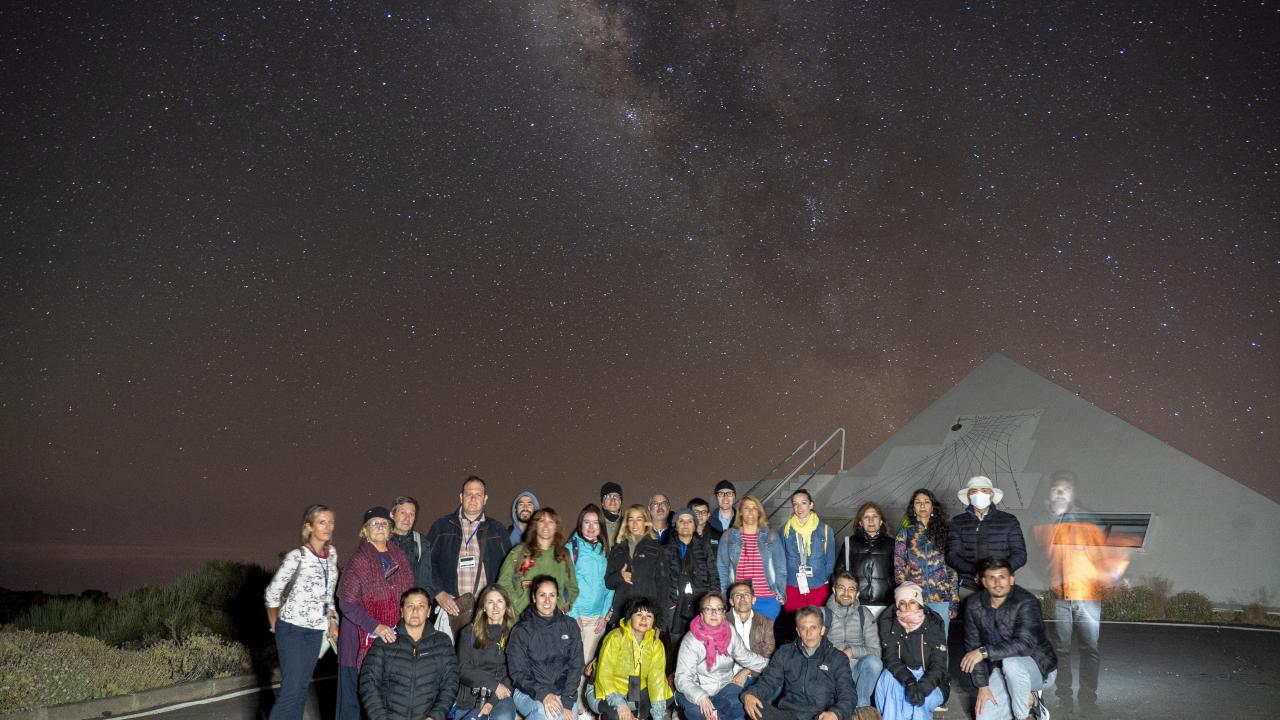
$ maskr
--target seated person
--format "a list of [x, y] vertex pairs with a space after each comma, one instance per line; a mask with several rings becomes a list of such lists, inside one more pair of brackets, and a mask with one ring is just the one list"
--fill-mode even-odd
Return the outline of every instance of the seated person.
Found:
[[505, 647], [515, 620], [505, 589], [493, 583], [480, 593], [471, 624], [464, 626], [458, 638], [457, 647], [460, 685], [455, 707], [457, 720], [474, 720], [482, 716], [491, 720], [514, 720], [516, 713], [507, 666]]
[[447, 720], [458, 688], [458, 667], [452, 644], [448, 636], [427, 624], [431, 606], [427, 590], [415, 587], [403, 592], [400, 602], [402, 620], [397, 624], [394, 642], [389, 643], [380, 639], [373, 644], [366, 656], [359, 675], [359, 696], [366, 716], [371, 720], [380, 720], [398, 717], [410, 717], [434, 720]]
[[842, 651], [851, 661], [857, 698], [856, 707], [870, 706], [875, 686], [883, 669], [877, 619], [875, 614], [859, 601], [859, 580], [849, 571], [840, 571], [833, 580], [833, 592], [827, 601], [825, 608], [826, 637], [837, 649]]
[[673, 694], [666, 677], [666, 650], [654, 626], [658, 608], [646, 597], [633, 597], [627, 600], [619, 625], [605, 636], [601, 643], [597, 660], [593, 692], [587, 695], [588, 706], [606, 720], [667, 720], [667, 708]]
[[[796, 612], [797, 640], [778, 647], [766, 668], [752, 687], [743, 691], [741, 698], [746, 715], [753, 720], [850, 720], [856, 699], [849, 660], [825, 638], [823, 610], [806, 605]], [[781, 691], [776, 707], [768, 702]]]
[[1038, 597], [1015, 585], [1010, 559], [1002, 557], [988, 557], [979, 562], [978, 574], [984, 589], [973, 596], [965, 606], [964, 640], [966, 652], [960, 663], [961, 670], [970, 674], [978, 691], [975, 709], [976, 720], [1048, 719], [1048, 712], [1040, 701], [1041, 690], [1054, 687], [1057, 673], [1057, 656], [1045, 633]]
[[[698, 603], [698, 614], [691, 622], [679, 649], [675, 672], [676, 700], [686, 720], [740, 720], [745, 716], [740, 695], [748, 678], [763, 671], [769, 660], [751, 651], [733, 631], [726, 619], [726, 603], [718, 591], [703, 594]], [[734, 672], [735, 666], [742, 666], [742, 671]]]
[[577, 622], [559, 610], [559, 582], [549, 574], [532, 578], [530, 587], [532, 602], [523, 612], [520, 619], [509, 633], [506, 651], [507, 668], [513, 686], [516, 711], [526, 720], [574, 720], [573, 709], [578, 686], [584, 665], [580, 632]]
[[929, 720], [934, 709], [944, 704], [949, 693], [947, 674], [948, 660], [944, 620], [938, 613], [925, 605], [922, 588], [913, 582], [905, 582], [895, 589], [895, 605], [884, 611], [879, 619], [879, 632], [884, 668], [875, 688], [876, 704], [884, 720]]

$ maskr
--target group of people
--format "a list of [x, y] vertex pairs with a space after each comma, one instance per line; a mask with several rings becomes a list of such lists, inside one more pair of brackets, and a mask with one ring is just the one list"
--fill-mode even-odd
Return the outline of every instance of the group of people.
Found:
[[[966, 510], [948, 521], [943, 503], [927, 488], [914, 492], [897, 533], [874, 502], [859, 507], [854, 534], [839, 541], [803, 488], [790, 497], [792, 513], [780, 528], [771, 527], [763, 503], [724, 480], [714, 487], [714, 504], [697, 497], [674, 511], [665, 494], [624, 508], [622, 486], [605, 482], [598, 503], [582, 507], [572, 528], [528, 491], [512, 501], [510, 526], [487, 514], [486, 482], [472, 475], [462, 485], [457, 509], [436, 520], [424, 535], [414, 529], [419, 505], [409, 496], [365, 512], [359, 534], [361, 542], [339, 576], [331, 509], [313, 504], [303, 514], [301, 547], [287, 553], [266, 592], [267, 615], [276, 639], [283, 681], [270, 718], [301, 718], [312, 674], [324, 642], [335, 645], [338, 656], [337, 718], [347, 720], [409, 717], [445, 720], [571, 720], [590, 714], [609, 720], [664, 720], [676, 712], [687, 720], [850, 720], [860, 708], [875, 707], [886, 720], [927, 718], [946, 704], [949, 690], [948, 630], [963, 606], [963, 672], [972, 677], [978, 720], [1048, 716], [1039, 692], [1053, 685], [1059, 664], [1041, 621], [1039, 599], [1014, 583], [1014, 574], [1028, 559], [1018, 518], [997, 508], [1002, 494], [986, 477], [974, 477], [957, 495]], [[784, 612], [795, 637], [784, 637], [774, 625]]]

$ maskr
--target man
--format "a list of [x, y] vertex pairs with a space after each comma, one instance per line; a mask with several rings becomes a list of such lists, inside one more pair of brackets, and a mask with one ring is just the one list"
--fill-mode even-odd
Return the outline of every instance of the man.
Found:
[[984, 589], [973, 596], [965, 606], [964, 639], [965, 655], [961, 658], [960, 669], [969, 674], [978, 690], [975, 708], [976, 720], [999, 720], [1036, 718], [1048, 720], [1049, 715], [1040, 699], [1041, 691], [1054, 685], [1058, 658], [1045, 634], [1038, 598], [1016, 585], [1010, 560], [1003, 557], [984, 558], [979, 565], [979, 577]]
[[391, 506], [392, 533], [390, 540], [404, 551], [413, 570], [415, 586], [424, 587], [429, 586], [429, 565], [423, 562], [423, 539], [421, 534], [414, 529], [418, 507], [417, 500], [408, 496], [396, 496]]
[[665, 544], [670, 534], [669, 520], [671, 511], [670, 502], [664, 494], [659, 493], [652, 496], [649, 500], [648, 506], [652, 519], [654, 531], [660, 544]]
[[[807, 605], [796, 612], [797, 640], [778, 648], [764, 671], [753, 686], [743, 691], [741, 696], [746, 714], [752, 720], [851, 720], [856, 697], [848, 658], [825, 638], [822, 610]], [[767, 701], [780, 691], [776, 708]]]
[[1027, 554], [1024, 537], [1018, 518], [997, 508], [1003, 497], [1003, 491], [994, 487], [990, 478], [975, 475], [958, 494], [958, 499], [968, 509], [952, 518], [947, 542], [946, 561], [957, 573], [961, 585], [959, 593], [962, 601], [979, 590], [976, 575], [977, 564], [980, 559], [991, 557], [1007, 558], [1014, 573], [1027, 563]]
[[396, 629], [394, 642], [375, 641], [368, 653], [360, 670], [359, 695], [366, 716], [371, 720], [411, 717], [429, 720], [447, 720], [458, 688], [458, 666], [452, 643], [445, 634], [430, 627], [427, 620], [432, 608], [426, 589], [415, 587], [403, 593], [400, 602], [402, 618]]
[[1054, 521], [1037, 529], [1037, 533], [1048, 553], [1050, 576], [1055, 608], [1055, 621], [1052, 638], [1059, 661], [1056, 691], [1058, 701], [1055, 707], [1070, 713], [1073, 708], [1073, 681], [1071, 651], [1073, 638], [1078, 642], [1079, 686], [1077, 697], [1081, 714], [1085, 717], [1102, 717], [1097, 704], [1097, 692], [1100, 660], [1098, 648], [1102, 591], [1120, 577], [1127, 562], [1122, 552], [1107, 546], [1102, 530], [1095, 524], [1079, 516], [1080, 511], [1075, 501], [1075, 473], [1063, 470], [1052, 474], [1047, 505]]
[[505, 557], [511, 548], [507, 530], [499, 521], [485, 516], [484, 511], [488, 498], [485, 480], [473, 475], [465, 479], [459, 496], [460, 504], [457, 511], [443, 516], [432, 525], [426, 539], [430, 562], [430, 590], [439, 606], [450, 616], [450, 625], [455, 637], [462, 626], [470, 622], [476, 595], [489, 583], [494, 581]]
[[732, 526], [735, 518], [736, 489], [733, 483], [723, 479], [715, 485], [714, 493], [718, 510], [708, 519], [708, 526], [716, 532], [721, 535]]
[[520, 544], [523, 540], [523, 534], [530, 518], [540, 507], [539, 501], [531, 491], [522, 491], [513, 501], [511, 511], [512, 523], [510, 527], [509, 542], [512, 547]]
[[618, 483], [610, 481], [602, 484], [600, 494], [600, 503], [604, 516], [602, 520], [604, 528], [604, 533], [610, 547], [616, 542], [621, 524], [621, 510], [623, 499], [623, 489]]
[[692, 511], [697, 524], [696, 535], [708, 544], [712, 552], [713, 559], [718, 551], [721, 533], [709, 525], [708, 521], [711, 515], [710, 504], [703, 498], [693, 498], [687, 503], [687, 507]]
[[[732, 610], [730, 617], [733, 631], [751, 651], [765, 658], [770, 658], [775, 650], [775, 640], [772, 621], [766, 616], [755, 611], [753, 607], [755, 596], [750, 581], [737, 581], [729, 586], [726, 594]], [[735, 673], [742, 668], [735, 666]]]
[[859, 602], [859, 582], [851, 572], [843, 571], [836, 575], [832, 594], [825, 607], [826, 636], [833, 646], [844, 653], [853, 665], [852, 672], [856, 695], [856, 707], [870, 706], [877, 679], [884, 667], [881, 657], [880, 641], [876, 616]]

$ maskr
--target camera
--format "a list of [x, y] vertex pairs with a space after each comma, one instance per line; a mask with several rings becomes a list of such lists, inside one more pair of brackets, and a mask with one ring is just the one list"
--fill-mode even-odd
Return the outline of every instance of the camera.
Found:
[[470, 689], [470, 694], [482, 701], [486, 700], [493, 695], [493, 691], [484, 687], [474, 687]]

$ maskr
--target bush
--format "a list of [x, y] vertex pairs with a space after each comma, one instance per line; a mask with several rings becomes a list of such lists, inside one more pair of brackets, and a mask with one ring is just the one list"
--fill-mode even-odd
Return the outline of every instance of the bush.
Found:
[[244, 673], [250, 671], [250, 655], [244, 647], [211, 635], [193, 635], [182, 641], [162, 641], [140, 650], [126, 650], [109, 646], [100, 640], [67, 633], [46, 634], [9, 628], [0, 633], [0, 713], [10, 713], [33, 708], [129, 693], [190, 680]]
[[1155, 603], [1155, 594], [1150, 588], [1143, 586], [1112, 588], [1104, 595], [1102, 605], [1102, 619], [1107, 620], [1130, 621], [1146, 620], [1153, 618], [1153, 610]]
[[14, 621], [17, 627], [45, 633], [71, 632], [97, 638], [110, 645], [145, 647], [161, 640], [179, 641], [195, 635], [214, 635], [237, 640], [249, 646], [264, 644], [266, 637], [262, 596], [270, 576], [261, 567], [242, 563], [213, 562], [167, 586], [140, 588], [118, 599], [103, 601], [82, 598], [53, 600], [29, 609]]
[[1167, 605], [1167, 615], [1170, 619], [1182, 622], [1191, 622], [1200, 623], [1213, 621], [1217, 618], [1213, 608], [1207, 597], [1195, 592], [1186, 591], [1178, 593], [1169, 598]]

